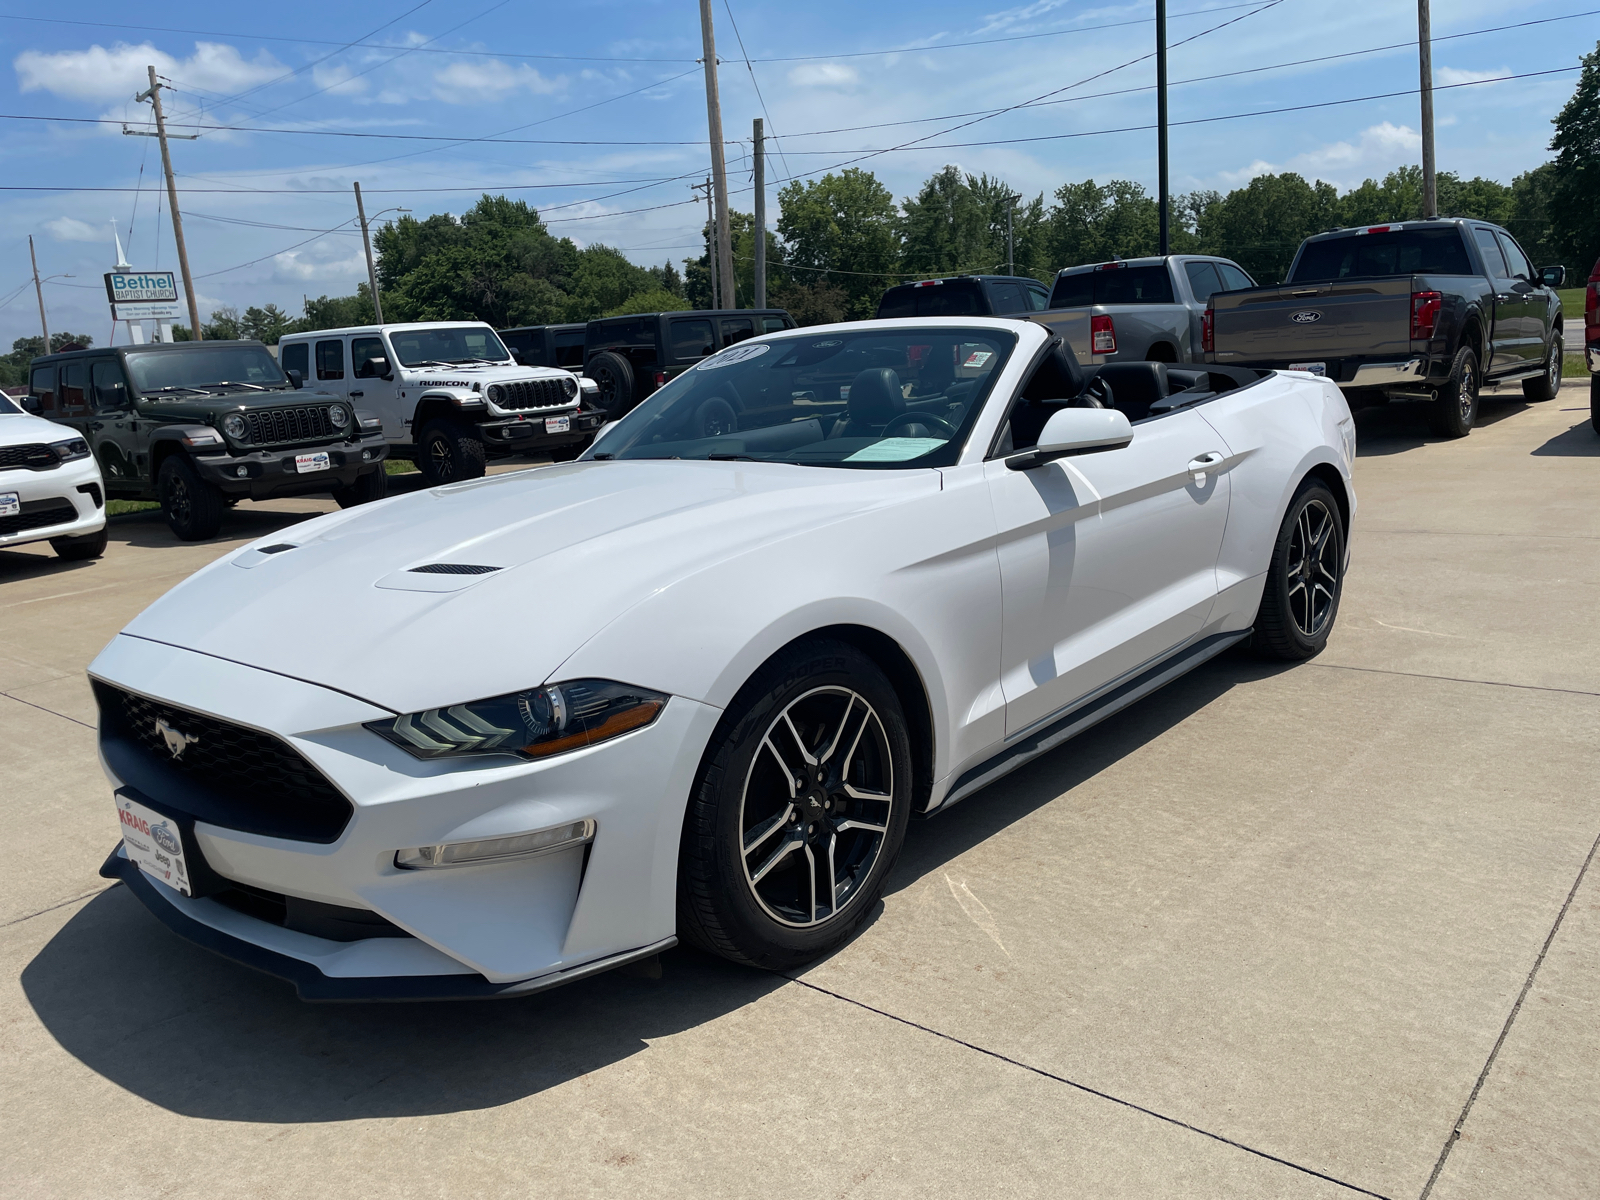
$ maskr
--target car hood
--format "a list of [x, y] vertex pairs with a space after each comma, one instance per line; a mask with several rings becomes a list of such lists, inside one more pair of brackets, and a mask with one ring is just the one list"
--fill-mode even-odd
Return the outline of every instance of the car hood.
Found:
[[[412, 494], [295, 525], [217, 561], [168, 593], [127, 626], [124, 632], [323, 684], [401, 713], [510, 692], [544, 683], [574, 651], [632, 606], [681, 580], [763, 545], [939, 490], [936, 470], [865, 471], [772, 464], [672, 460], [576, 463], [509, 473]], [[642, 663], [634, 684], [651, 686], [650, 664]]]
[[74, 429], [30, 414], [0, 413], [0, 446], [10, 446], [58, 442], [78, 436]]
[[285, 388], [263, 392], [241, 391], [224, 391], [146, 396], [140, 399], [139, 414], [148, 418], [179, 422], [209, 423], [213, 418], [231, 412], [242, 412], [338, 403], [340, 398], [329, 393], [308, 388], [298, 390]]

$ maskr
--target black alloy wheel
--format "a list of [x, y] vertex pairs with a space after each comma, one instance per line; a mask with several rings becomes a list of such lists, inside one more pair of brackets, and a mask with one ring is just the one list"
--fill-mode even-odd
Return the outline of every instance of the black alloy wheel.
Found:
[[740, 963], [780, 970], [800, 965], [843, 944], [869, 915], [902, 845], [911, 802], [910, 738], [896, 692], [873, 661], [857, 648], [840, 642], [819, 640], [793, 646], [763, 667], [733, 701], [714, 735], [686, 815], [680, 854], [678, 933], [687, 941]]
[[1467, 437], [1474, 426], [1478, 409], [1480, 384], [1477, 355], [1470, 347], [1462, 347], [1453, 361], [1451, 373], [1444, 386], [1439, 389], [1437, 396], [1428, 406], [1430, 428], [1437, 434], [1449, 438]]
[[486, 473], [486, 455], [484, 446], [473, 427], [464, 423], [446, 419], [435, 419], [426, 425], [421, 434], [417, 464], [426, 484], [436, 486], [478, 478]]
[[163, 514], [174, 533], [180, 540], [193, 541], [205, 540], [216, 535], [221, 526], [226, 507], [223, 497], [217, 488], [201, 480], [190, 461], [183, 454], [173, 454], [164, 460], [158, 473], [157, 490]]
[[1523, 381], [1522, 388], [1525, 399], [1530, 402], [1543, 402], [1551, 400], [1558, 394], [1562, 377], [1564, 358], [1564, 346], [1561, 338], [1559, 334], [1552, 338], [1544, 371], [1540, 376]]
[[1268, 657], [1292, 661], [1310, 658], [1324, 649], [1336, 618], [1341, 595], [1344, 558], [1344, 532], [1337, 502], [1326, 484], [1311, 478], [1304, 483], [1292, 501], [1276, 540], [1255, 625], [1254, 647]]

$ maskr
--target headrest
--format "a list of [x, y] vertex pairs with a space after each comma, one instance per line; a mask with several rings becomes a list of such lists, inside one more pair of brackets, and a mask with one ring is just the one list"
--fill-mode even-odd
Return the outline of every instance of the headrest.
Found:
[[1034, 402], [1073, 399], [1082, 393], [1086, 384], [1086, 378], [1071, 348], [1063, 340], [1055, 343], [1048, 351], [1030, 378], [1024, 392], [1024, 398]]
[[891, 368], [877, 367], [863, 370], [855, 376], [850, 386], [848, 401], [849, 418], [853, 425], [857, 423], [869, 426], [881, 426], [906, 409], [898, 374]]

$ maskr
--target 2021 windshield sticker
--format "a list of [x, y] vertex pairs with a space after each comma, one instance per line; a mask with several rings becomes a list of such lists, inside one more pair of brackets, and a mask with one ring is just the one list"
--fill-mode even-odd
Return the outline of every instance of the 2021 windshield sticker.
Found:
[[771, 348], [770, 343], [758, 343], [732, 347], [698, 364], [695, 369], [703, 371], [713, 370], [732, 365], [759, 357], [769, 352]]

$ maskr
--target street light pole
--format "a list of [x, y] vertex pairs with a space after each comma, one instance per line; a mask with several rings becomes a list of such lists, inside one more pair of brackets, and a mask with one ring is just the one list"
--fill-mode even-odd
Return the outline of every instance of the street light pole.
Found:
[[[1166, 0], [1156, 0], [1156, 47], [1158, 110], [1158, 163], [1159, 253], [1164, 256], [1170, 253], [1170, 218], [1168, 150], [1167, 58]], [[1424, 5], [1428, 0], [1420, 0]]]
[[374, 307], [376, 324], [383, 325], [383, 320], [379, 292], [367, 221], [359, 182], [354, 182], [354, 192], [358, 211], [369, 278], [369, 283]]
[[753, 307], [763, 310], [766, 306], [766, 233], [764, 163], [764, 122], [762, 118], [755, 118], [753, 124], [754, 246], [753, 283]]
[[48, 355], [51, 351], [48, 326], [45, 307], [42, 294], [42, 285], [39, 277], [33, 239], [31, 235], [29, 237], [30, 255], [44, 341], [43, 353]]
[[148, 65], [149, 90], [135, 98], [137, 103], [149, 99], [152, 104], [168, 191], [170, 213], [176, 245], [191, 321], [193, 339], [198, 341], [203, 339], [198, 312], [198, 306], [187, 255], [184, 235], [162, 106], [159, 93], [163, 85], [158, 81], [154, 65]]
[[1418, 0], [1418, 37], [1420, 80], [1423, 189], [1423, 216], [1430, 219], [1438, 216], [1434, 136], [1433, 90], [1431, 60], [1431, 24], [1429, 0]]
[[714, 269], [718, 277], [723, 301], [731, 307], [737, 307], [732, 261], [726, 168], [712, 17], [711, 0], [700, 0], [699, 6], [702, 32], [709, 132], [715, 201], [715, 230], [716, 260]]

